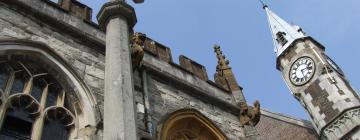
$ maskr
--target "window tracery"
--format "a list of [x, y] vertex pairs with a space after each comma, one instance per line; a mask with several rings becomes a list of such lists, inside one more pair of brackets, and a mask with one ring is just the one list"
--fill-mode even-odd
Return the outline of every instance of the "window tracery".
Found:
[[0, 109], [0, 139], [3, 140], [38, 140], [43, 139], [62, 140], [66, 140], [69, 138], [70, 130], [75, 126], [75, 117], [73, 109], [70, 107], [69, 102], [74, 102], [66, 96], [73, 91], [65, 88], [67, 83], [62, 83], [57, 79], [57, 75], [44, 65], [38, 61], [26, 56], [16, 55], [10, 55], [6, 57], [1, 57], [0, 64], [0, 96], [1, 100]]

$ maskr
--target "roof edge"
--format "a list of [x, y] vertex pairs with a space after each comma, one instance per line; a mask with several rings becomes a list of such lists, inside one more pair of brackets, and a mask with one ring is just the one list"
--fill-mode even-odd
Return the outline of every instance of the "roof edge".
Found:
[[278, 113], [272, 112], [270, 111], [265, 109], [261, 109], [261, 114], [266, 116], [269, 117], [282, 121], [290, 123], [296, 125], [311, 129], [314, 129], [314, 127], [313, 127], [311, 122], [310, 121], [301, 119], [286, 115]]

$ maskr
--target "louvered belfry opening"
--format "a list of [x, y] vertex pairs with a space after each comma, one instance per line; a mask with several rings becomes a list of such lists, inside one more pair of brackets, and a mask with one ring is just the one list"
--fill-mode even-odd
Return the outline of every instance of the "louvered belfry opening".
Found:
[[283, 46], [288, 42], [286, 38], [285, 37], [286, 33], [284, 32], [278, 32], [276, 35], [276, 39], [279, 44]]

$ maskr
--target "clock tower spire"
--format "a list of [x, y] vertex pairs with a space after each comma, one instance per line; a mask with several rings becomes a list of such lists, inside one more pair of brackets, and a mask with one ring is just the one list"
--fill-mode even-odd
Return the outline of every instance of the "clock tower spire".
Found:
[[277, 69], [281, 72], [284, 80], [295, 97], [307, 111], [315, 128], [322, 139], [360, 139], [360, 100], [358, 95], [352, 87], [342, 71], [325, 53], [325, 47], [323, 46], [311, 37], [305, 34], [299, 26], [289, 24], [270, 10], [268, 6], [264, 5], [264, 10], [266, 11], [275, 49], [277, 65]]

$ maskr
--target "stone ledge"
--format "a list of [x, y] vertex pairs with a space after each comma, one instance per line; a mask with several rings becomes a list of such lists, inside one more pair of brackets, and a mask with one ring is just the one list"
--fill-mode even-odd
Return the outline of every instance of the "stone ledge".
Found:
[[112, 1], [104, 4], [100, 10], [97, 16], [97, 19], [99, 23], [100, 27], [103, 31], [106, 31], [106, 26], [109, 20], [112, 18], [119, 16], [126, 18], [129, 25], [132, 29], [134, 27], [137, 21], [137, 20], [134, 8], [129, 5], [125, 2], [121, 1]]
[[71, 15], [59, 7], [55, 7], [44, 0], [11, 0], [6, 2], [0, 1], [5, 5], [11, 8], [11, 10], [15, 10], [19, 11], [19, 13], [23, 14], [27, 13], [24, 15], [32, 20], [41, 22], [55, 29], [61, 33], [68, 35], [72, 37], [79, 42], [103, 54], [105, 53], [105, 34], [93, 25], [88, 23], [81, 19]]

